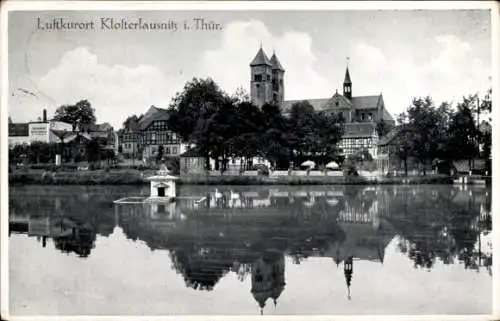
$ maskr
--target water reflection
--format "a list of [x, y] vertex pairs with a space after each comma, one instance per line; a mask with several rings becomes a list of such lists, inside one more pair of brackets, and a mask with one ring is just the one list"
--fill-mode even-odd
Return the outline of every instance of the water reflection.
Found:
[[432, 270], [438, 260], [445, 264], [461, 264], [466, 269], [491, 273], [492, 258], [491, 241], [491, 193], [485, 188], [458, 188], [447, 186], [392, 186], [365, 187], [346, 186], [342, 187], [280, 188], [238, 188], [182, 187], [179, 192], [184, 195], [205, 195], [207, 202], [197, 202], [193, 199], [183, 199], [167, 205], [147, 204], [131, 204], [113, 205], [112, 201], [125, 195], [121, 190], [80, 188], [64, 192], [59, 188], [50, 193], [29, 187], [10, 188], [10, 233], [23, 233], [40, 241], [42, 247], [46, 247], [50, 238], [57, 250], [84, 258], [89, 257], [96, 245], [96, 237], [109, 237], [118, 226], [129, 240], [144, 242], [153, 251], [168, 251], [172, 266], [183, 279], [186, 287], [199, 291], [212, 291], [228, 273], [235, 273], [240, 281], [251, 278], [251, 293], [261, 310], [271, 301], [275, 306], [286, 287], [285, 274], [286, 256], [296, 265], [311, 257], [331, 258], [333, 267], [343, 267], [347, 298], [351, 299], [351, 284], [355, 282], [353, 271], [357, 261], [370, 261], [383, 266], [386, 248], [392, 239], [397, 239], [399, 251], [412, 261], [415, 268]]

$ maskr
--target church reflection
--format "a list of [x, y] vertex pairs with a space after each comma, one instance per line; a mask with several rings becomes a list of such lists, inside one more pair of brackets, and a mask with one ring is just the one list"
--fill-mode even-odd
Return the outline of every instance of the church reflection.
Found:
[[492, 257], [491, 244], [491, 193], [485, 189], [442, 186], [417, 187], [409, 186], [366, 187], [344, 186], [303, 190], [271, 188], [254, 191], [216, 191], [206, 191], [207, 202], [201, 204], [192, 199], [180, 199], [177, 203], [163, 204], [109, 204], [113, 200], [107, 195], [93, 193], [55, 197], [45, 196], [41, 199], [35, 195], [10, 199], [10, 233], [22, 233], [39, 238], [42, 247], [47, 247], [47, 239], [52, 239], [56, 249], [83, 257], [91, 255], [97, 235], [110, 236], [116, 226], [120, 227], [128, 239], [142, 241], [153, 251], [168, 251], [173, 267], [184, 280], [186, 287], [203, 291], [214, 290], [218, 282], [229, 273], [234, 273], [241, 281], [251, 277], [250, 291], [261, 311], [270, 303], [276, 305], [286, 286], [285, 275], [286, 262], [299, 264], [310, 257], [322, 257], [331, 259], [333, 269], [344, 276], [348, 300], [352, 298], [351, 289], [356, 261], [363, 261], [383, 265], [387, 246], [394, 239], [397, 243], [399, 251], [413, 261], [415, 268], [432, 269], [438, 260], [445, 264], [462, 264], [464, 268], [478, 271], [484, 267], [491, 274]]

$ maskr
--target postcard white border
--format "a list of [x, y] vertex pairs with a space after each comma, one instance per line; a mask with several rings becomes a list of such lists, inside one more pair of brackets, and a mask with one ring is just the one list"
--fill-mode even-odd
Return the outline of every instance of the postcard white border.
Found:
[[[0, 281], [1, 319], [16, 320], [171, 320], [215, 320], [253, 320], [262, 316], [236, 316], [232, 317], [214, 316], [149, 316], [145, 317], [135, 316], [59, 316], [15, 317], [9, 316], [8, 305], [9, 290], [8, 277], [8, 187], [8, 118], [7, 111], [9, 91], [8, 86], [8, 12], [13, 11], [83, 10], [152, 10], [156, 11], [171, 10], [224, 11], [235, 10], [239, 11], [250, 10], [258, 11], [269, 10], [278, 11], [291, 10], [309, 11], [320, 10], [414, 10], [491, 9], [492, 64], [493, 110], [492, 115], [493, 137], [500, 138], [500, 110], [496, 107], [499, 102], [499, 86], [500, 54], [499, 41], [500, 37], [499, 10], [499, 3], [494, 1], [348, 1], [317, 1], [313, 2], [299, 1], [295, 2], [291, 1], [181, 1], [162, 2], [152, 1], [103, 1], [99, 2], [89, 1], [8, 1], [1, 3], [0, 34], [1, 44], [0, 58], [1, 82], [0, 135], [1, 158], [0, 167], [0, 207], [0, 237], [1, 245], [0, 258], [1, 266]], [[500, 237], [497, 230], [500, 225], [500, 202], [493, 197], [492, 202], [493, 232], [493, 247], [495, 254], [493, 258], [493, 308], [492, 315], [465, 315], [461, 316], [437, 315], [429, 315], [349, 316], [264, 316], [270, 320], [301, 320], [305, 318], [312, 320], [479, 320], [500, 319], [500, 303], [500, 291], [499, 287], [500, 263], [497, 249], [500, 245]], [[492, 147], [493, 163], [493, 173], [500, 172], [500, 144], [493, 139]], [[492, 186], [492, 195], [500, 195], [500, 182], [494, 178]]]

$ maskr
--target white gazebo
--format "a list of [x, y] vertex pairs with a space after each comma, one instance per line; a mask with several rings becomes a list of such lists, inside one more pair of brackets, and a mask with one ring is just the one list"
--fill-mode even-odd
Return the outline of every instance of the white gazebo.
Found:
[[176, 181], [179, 177], [172, 176], [169, 174], [169, 170], [163, 165], [161, 170], [159, 170], [155, 176], [148, 177], [151, 186], [150, 195], [149, 199], [171, 199], [176, 197]]

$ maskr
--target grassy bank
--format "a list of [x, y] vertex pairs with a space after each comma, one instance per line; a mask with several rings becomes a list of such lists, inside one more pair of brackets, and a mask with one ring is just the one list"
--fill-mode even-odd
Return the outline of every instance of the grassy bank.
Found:
[[9, 184], [20, 184], [63, 185], [138, 185], [147, 183], [147, 180], [143, 177], [141, 177], [140, 172], [129, 171], [123, 172], [109, 172], [99, 171], [77, 172], [54, 172], [32, 171], [28, 171], [26, 172], [19, 172], [9, 173]]
[[190, 176], [188, 177], [182, 177], [179, 182], [188, 185], [366, 185], [389, 184], [453, 184], [452, 178], [448, 177], [440, 177], [436, 176], [404, 178], [405, 177], [394, 177], [371, 179], [360, 177], [309, 176], [285, 176], [277, 177], [255, 176], [216, 176], [212, 177], [200, 176]]
[[[187, 185], [346, 185], [344, 184], [355, 185], [400, 184], [452, 184], [452, 178], [443, 176], [395, 177], [388, 177], [373, 179], [368, 179], [361, 177], [305, 176], [284, 176], [278, 177], [256, 176], [182, 176], [177, 183]], [[9, 173], [9, 184], [30, 184], [53, 185], [140, 185], [148, 183], [147, 177], [153, 174], [153, 172], [143, 172], [136, 170], [61, 172], [51, 172], [30, 170], [28, 171], [18, 171]]]

